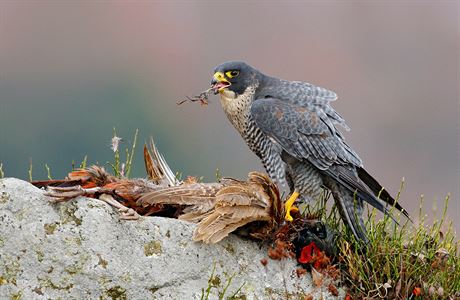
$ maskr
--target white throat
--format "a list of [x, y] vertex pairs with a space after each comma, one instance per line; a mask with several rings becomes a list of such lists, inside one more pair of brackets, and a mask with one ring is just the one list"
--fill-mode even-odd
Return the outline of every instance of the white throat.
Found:
[[253, 87], [248, 87], [244, 93], [239, 95], [232, 91], [225, 89], [220, 93], [220, 98], [221, 104], [228, 118], [233, 125], [240, 133], [244, 132], [250, 108], [250, 103], [252, 102], [256, 88], [255, 86]]

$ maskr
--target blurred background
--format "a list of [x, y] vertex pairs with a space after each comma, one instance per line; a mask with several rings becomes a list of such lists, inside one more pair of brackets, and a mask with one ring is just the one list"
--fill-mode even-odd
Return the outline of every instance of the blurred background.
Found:
[[[0, 159], [5, 175], [28, 179], [29, 160], [33, 161], [33, 179], [46, 179], [47, 173], [44, 165], [49, 164], [53, 178], [62, 178], [71, 170], [72, 160], [78, 164], [88, 154], [88, 163], [106, 164], [114, 158], [109, 146], [114, 126], [123, 140], [122, 149], [131, 145], [136, 127], [140, 130], [134, 165], [133, 176], [145, 176], [141, 151], [143, 143], [152, 135], [172, 168], [186, 175], [204, 176], [204, 181], [214, 181], [217, 167], [223, 176], [245, 178], [250, 170], [261, 169], [259, 162], [228, 122], [216, 97], [212, 97], [210, 106], [202, 107], [196, 103], [175, 104], [187, 95], [195, 95], [209, 87], [213, 68], [225, 60], [243, 59], [265, 73], [286, 79], [307, 81], [335, 91], [340, 97], [333, 105], [346, 119], [352, 131], [345, 134], [347, 140], [360, 155], [367, 169], [392, 193], [396, 193], [404, 176], [406, 186], [402, 194], [402, 204], [416, 214], [422, 193], [431, 218], [439, 216], [447, 193], [451, 194], [449, 214], [452, 218], [460, 216], [459, 38], [459, 5], [457, 1], [253, 1], [12, 1], [0, 0]], [[456, 230], [460, 230], [460, 218], [456, 218]], [[438, 211], [431, 214], [432, 206], [438, 206]]]

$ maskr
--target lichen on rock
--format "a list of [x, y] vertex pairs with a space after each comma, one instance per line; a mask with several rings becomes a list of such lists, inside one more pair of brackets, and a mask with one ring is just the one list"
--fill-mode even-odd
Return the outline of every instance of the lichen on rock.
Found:
[[[233, 235], [214, 245], [192, 242], [192, 235], [196, 225], [179, 220], [157, 217], [143, 217], [136, 221], [121, 221], [118, 213], [109, 206], [95, 199], [80, 198], [68, 203], [53, 204], [43, 195], [43, 191], [23, 181], [12, 178], [0, 179], [0, 298], [43, 299], [200, 299], [210, 286], [209, 299], [217, 299], [229, 282], [225, 296], [235, 295], [241, 299], [260, 299], [284, 297], [288, 295], [316, 295], [325, 299], [336, 299], [326, 289], [314, 289], [309, 274], [299, 277], [295, 274], [296, 264], [293, 260], [270, 261], [264, 266], [260, 261], [267, 257], [267, 247], [256, 242]], [[339, 289], [339, 298], [344, 296], [343, 290]]]
[[147, 256], [158, 255], [162, 253], [162, 249], [161, 242], [159, 241], [154, 240], [144, 245], [144, 252], [145, 256]]

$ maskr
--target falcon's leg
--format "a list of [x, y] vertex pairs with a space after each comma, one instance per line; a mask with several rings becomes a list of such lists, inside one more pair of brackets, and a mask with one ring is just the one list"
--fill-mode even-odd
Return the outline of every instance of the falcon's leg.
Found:
[[290, 221], [290, 222], [294, 220], [290, 214], [291, 211], [298, 211], [298, 209], [294, 206], [293, 205], [296, 200], [299, 196], [299, 192], [296, 190], [294, 190], [294, 191], [287, 201], [286, 201], [284, 205], [285, 207], [285, 220]]
[[112, 197], [111, 195], [107, 194], [103, 194], [99, 196], [99, 200], [103, 201], [116, 208], [117, 208], [120, 213], [120, 219], [127, 220], [137, 220], [141, 217], [140, 216], [136, 211], [123, 205]]

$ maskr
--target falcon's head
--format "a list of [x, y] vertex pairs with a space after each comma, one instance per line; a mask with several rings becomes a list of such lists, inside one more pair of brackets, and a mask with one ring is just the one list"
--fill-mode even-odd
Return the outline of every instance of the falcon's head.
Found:
[[227, 91], [233, 91], [236, 95], [240, 95], [244, 93], [247, 87], [251, 86], [257, 83], [260, 72], [250, 66], [244, 62], [240, 61], [229, 61], [220, 65], [215, 68], [213, 77], [211, 83], [211, 85], [215, 93], [223, 93]]

